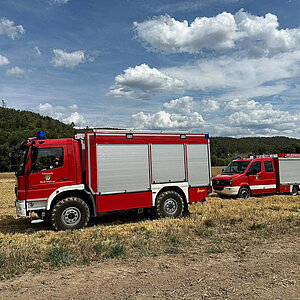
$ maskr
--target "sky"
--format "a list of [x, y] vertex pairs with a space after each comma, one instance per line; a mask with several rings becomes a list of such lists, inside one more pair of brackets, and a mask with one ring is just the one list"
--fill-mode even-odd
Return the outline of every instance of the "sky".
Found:
[[107, 127], [140, 129], [179, 130], [209, 133], [213, 136], [286, 136], [300, 138], [300, 0], [191, 0], [185, 1], [161, 0], [0, 0], [0, 100], [4, 99], [8, 107], [23, 110], [28, 110], [53, 117], [67, 123], [73, 122], [77, 127]]

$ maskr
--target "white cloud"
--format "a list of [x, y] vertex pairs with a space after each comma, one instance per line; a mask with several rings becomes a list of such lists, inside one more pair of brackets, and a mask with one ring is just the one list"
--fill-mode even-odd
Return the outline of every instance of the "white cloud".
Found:
[[19, 37], [19, 35], [21, 35], [25, 33], [25, 30], [22, 25], [14, 25], [14, 21], [12, 21], [4, 17], [0, 19], [0, 35], [6, 35], [12, 39], [14, 40], [15, 39]]
[[84, 51], [80, 50], [68, 53], [60, 49], [54, 49], [53, 52], [55, 56], [54, 57], [52, 61], [53, 65], [57, 67], [65, 67], [72, 68], [76, 66], [81, 63], [84, 63], [85, 61], [85, 55]]
[[41, 53], [40, 49], [36, 46], [34, 48], [35, 53], [39, 56], [41, 55]]
[[110, 92], [106, 95], [118, 98], [126, 98], [149, 99], [155, 95], [163, 93], [181, 93], [187, 90], [217, 91], [222, 93], [221, 98], [226, 100], [234, 98], [243, 98], [266, 97], [280, 94], [289, 88], [288, 80], [300, 76], [300, 51], [294, 51], [294, 52], [278, 54], [272, 57], [247, 58], [247, 57], [239, 58], [235, 56], [222, 56], [215, 58], [198, 60], [190, 64], [179, 66], [160, 69], [152, 68], [145, 64], [131, 68], [126, 69], [123, 74], [116, 76], [114, 85], [110, 86]]
[[8, 73], [6, 74], [10, 76], [13, 75], [23, 75], [25, 72], [25, 70], [21, 68], [17, 67], [13, 67], [13, 68], [8, 69], [6, 73]]
[[184, 89], [185, 85], [185, 79], [179, 80], [164, 73], [160, 71], [155, 68], [151, 68], [146, 64], [141, 64], [141, 65], [131, 68], [124, 70], [124, 74], [119, 75], [115, 77], [115, 83], [110, 88], [110, 92], [106, 95], [118, 98], [127, 98], [148, 99], [152, 96], [158, 93], [167, 92], [180, 91]]
[[68, 124], [74, 123], [77, 126], [82, 127], [86, 125], [86, 121], [85, 121], [84, 117], [77, 112], [72, 112], [70, 116], [64, 119], [63, 118], [63, 122], [67, 123]]
[[139, 39], [150, 46], [152, 50], [161, 51], [165, 53], [180, 53], [184, 52], [193, 53], [199, 53], [203, 48], [210, 49], [229, 49], [234, 47], [234, 41], [240, 38], [233, 15], [229, 13], [224, 12], [212, 18], [197, 18], [189, 25], [187, 21], [185, 20], [181, 22], [174, 19], [167, 15], [154, 18], [141, 23], [134, 22], [134, 28]]
[[196, 104], [192, 97], [187, 96], [172, 100], [169, 102], [163, 104], [163, 108], [174, 113], [178, 113], [191, 114], [192, 112], [195, 108]]
[[300, 121], [300, 114], [291, 114], [290, 112], [277, 109], [275, 109], [271, 103], [261, 104], [252, 100], [253, 101], [240, 101], [237, 99], [235, 99], [234, 109], [238, 110], [240, 106], [240, 110], [235, 112], [227, 117], [228, 124], [234, 127], [249, 128], [255, 130], [268, 129], [266, 130], [279, 132], [282, 130], [292, 130], [299, 127]]
[[197, 105], [194, 101], [192, 97], [185, 97], [179, 98], [166, 103], [162, 106], [169, 111], [160, 111], [156, 113], [152, 114], [142, 112], [132, 115], [132, 121], [135, 128], [142, 129], [166, 129], [175, 128], [180, 129], [184, 128], [199, 127], [203, 126], [205, 122], [202, 117], [198, 112], [194, 111], [193, 106]]
[[230, 111], [249, 110], [253, 110], [261, 106], [260, 105], [258, 102], [257, 102], [253, 100], [247, 100], [233, 99], [225, 104], [225, 108], [224, 106], [225, 111]]
[[232, 49], [238, 46], [242, 49], [246, 51], [250, 50], [249, 54], [258, 55], [270, 55], [298, 49], [300, 45], [300, 28], [278, 30], [279, 25], [277, 16], [269, 13], [263, 17], [253, 15], [242, 10], [234, 14], [224, 12], [216, 16], [208, 18], [209, 17], [196, 18], [190, 25], [187, 20], [179, 21], [167, 15], [156, 17], [140, 23], [136, 22], [133, 25], [138, 39], [148, 48], [154, 51], [159, 51], [165, 53], [201, 53], [203, 49], [224, 50]]
[[68, 106], [60, 106], [62, 105], [54, 106], [49, 103], [45, 103], [43, 104], [39, 104], [37, 108], [36, 109], [37, 112], [43, 115], [46, 115], [59, 120], [65, 123], [70, 124], [73, 122], [75, 125], [80, 127], [86, 125], [86, 122], [83, 116], [79, 113], [78, 114], [79, 107], [75, 104]]
[[213, 113], [219, 111], [220, 107], [219, 103], [215, 100], [209, 99], [203, 99], [202, 101], [201, 99], [200, 106], [202, 108], [200, 108], [202, 112], [211, 113]]
[[74, 104], [70, 106], [69, 107], [70, 110], [75, 112], [79, 109], [77, 105], [75, 104]]
[[211, 91], [215, 90], [222, 91], [223, 97], [229, 99], [235, 97], [252, 97], [269, 96], [278, 94], [289, 87], [283, 81], [299, 76], [300, 72], [299, 62], [300, 58], [300, 50], [295, 52], [279, 54], [273, 57], [249, 58], [242, 58], [223, 56], [213, 59], [204, 59], [197, 61], [193, 64], [161, 69], [160, 72], [167, 72], [172, 76], [180, 80], [185, 80], [187, 84], [187, 89], [196, 90]]
[[[235, 99], [228, 101], [217, 102], [211, 99], [207, 100], [197, 101], [191, 97], [185, 96], [163, 104], [164, 109], [157, 112], [151, 113], [140, 112], [132, 115], [132, 123], [134, 128], [143, 129], [183, 129], [201, 132], [208, 132], [214, 136], [224, 135], [229, 136], [257, 136], [262, 135], [266, 136], [279, 135], [285, 135], [295, 136], [299, 130], [300, 124], [300, 115], [298, 112], [292, 113], [275, 107], [270, 103], [262, 104], [253, 100], [239, 99]], [[223, 114], [211, 113], [203, 104], [210, 102], [211, 107], [221, 110]], [[206, 120], [202, 116], [206, 111], [211, 114], [206, 114]]]
[[60, 4], [66, 4], [71, 0], [51, 0], [55, 3]]
[[0, 67], [6, 65], [8, 65], [10, 63], [8, 59], [4, 56], [0, 54]]

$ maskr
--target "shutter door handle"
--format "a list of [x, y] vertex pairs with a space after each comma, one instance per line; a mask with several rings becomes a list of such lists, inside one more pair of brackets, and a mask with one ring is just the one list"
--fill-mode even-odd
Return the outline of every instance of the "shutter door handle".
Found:
[[67, 181], [69, 179], [67, 178], [59, 178], [58, 181]]

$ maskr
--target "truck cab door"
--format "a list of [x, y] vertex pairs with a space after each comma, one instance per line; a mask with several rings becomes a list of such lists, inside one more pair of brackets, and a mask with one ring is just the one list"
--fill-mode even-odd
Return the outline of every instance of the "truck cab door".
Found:
[[261, 162], [259, 161], [254, 161], [250, 166], [247, 172], [248, 180], [248, 181], [252, 194], [259, 194], [261, 189], [260, 181], [261, 173]]
[[55, 147], [40, 145], [42, 146], [35, 146], [31, 148], [30, 161], [30, 170], [28, 170], [27, 179], [27, 192], [26, 199], [29, 200], [35, 199], [34, 200], [44, 201], [51, 195], [53, 191], [62, 186], [69, 185], [73, 183], [70, 178], [67, 155], [68, 151], [67, 145], [55, 145]]
[[258, 194], [275, 193], [276, 191], [276, 181], [273, 163], [274, 162], [270, 159], [271, 160], [265, 160], [257, 161], [253, 162], [248, 171], [249, 184], [252, 192], [252, 194]]

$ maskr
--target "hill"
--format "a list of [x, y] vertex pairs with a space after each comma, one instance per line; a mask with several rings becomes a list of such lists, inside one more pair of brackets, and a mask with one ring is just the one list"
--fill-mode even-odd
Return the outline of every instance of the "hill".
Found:
[[217, 165], [222, 166], [226, 165], [234, 158], [240, 156], [249, 157], [249, 155], [257, 154], [258, 155], [262, 154], [291, 153], [300, 153], [300, 139], [291, 138], [280, 136], [274, 137], [251, 137], [239, 138], [219, 137], [215, 137], [211, 138], [211, 151], [212, 165]]

